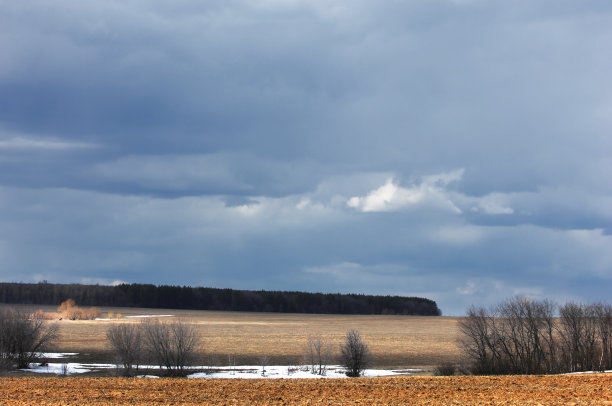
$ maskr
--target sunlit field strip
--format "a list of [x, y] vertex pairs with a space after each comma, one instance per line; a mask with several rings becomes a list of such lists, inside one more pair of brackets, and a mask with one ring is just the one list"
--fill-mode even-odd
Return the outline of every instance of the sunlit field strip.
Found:
[[532, 404], [561, 405], [575, 404], [586, 405], [603, 405], [612, 403], [612, 374], [586, 374], [580, 375], [544, 376], [444, 377], [371, 378], [311, 380], [170, 379], [104, 378], [0, 378], [0, 403], [11, 405], [73, 405], [94, 404], [98, 405], [197, 404], [226, 404], [230, 405], [249, 404], [400, 404], [423, 405], [473, 404], [492, 405], [519, 405]]

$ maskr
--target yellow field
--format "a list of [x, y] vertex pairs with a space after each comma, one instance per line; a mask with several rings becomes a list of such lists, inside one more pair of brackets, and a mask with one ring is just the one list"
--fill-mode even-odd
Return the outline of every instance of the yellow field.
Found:
[[[286, 365], [299, 363], [308, 336], [319, 335], [333, 343], [335, 349], [341, 343], [347, 330], [354, 328], [359, 330], [373, 353], [374, 367], [387, 368], [423, 367], [431, 369], [443, 361], [458, 361], [461, 355], [457, 342], [458, 334], [457, 326], [458, 318], [447, 317], [318, 315], [302, 314], [258, 313], [122, 308], [102, 308], [103, 314], [121, 312], [124, 318], [118, 321], [60, 321], [60, 336], [56, 347], [56, 351], [81, 353], [86, 359], [99, 362], [109, 362], [109, 350], [104, 333], [111, 323], [139, 323], [141, 319], [130, 319], [125, 316], [149, 314], [170, 314], [195, 324], [203, 337], [201, 356], [201, 361], [218, 365], [227, 364], [228, 354], [235, 354], [239, 364], [257, 364], [260, 355], [269, 355], [272, 364]], [[42, 307], [47, 311], [53, 311], [54, 307]]]
[[612, 374], [590, 374], [566, 376], [444, 377], [362, 378], [343, 379], [269, 380], [239, 380], [104, 378], [0, 378], [0, 404], [13, 405], [81, 405], [85, 404], [106, 405], [140, 405], [163, 404], [199, 405], [204, 404], [229, 405], [259, 405], [263, 404], [280, 405], [292, 404], [307, 405], [319, 404], [332, 405], [387, 405], [601, 405], [612, 404]]

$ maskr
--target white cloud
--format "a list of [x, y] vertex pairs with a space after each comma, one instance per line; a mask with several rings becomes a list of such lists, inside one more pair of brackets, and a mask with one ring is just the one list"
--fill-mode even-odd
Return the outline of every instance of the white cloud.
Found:
[[363, 267], [361, 264], [350, 262], [343, 262], [339, 263], [322, 266], [308, 267], [304, 267], [304, 271], [308, 273], [319, 274], [332, 275], [338, 277], [352, 277], [357, 273], [363, 271]]
[[361, 197], [357, 196], [349, 198], [346, 204], [350, 207], [365, 212], [380, 212], [397, 211], [404, 208], [421, 204], [427, 206], [445, 210], [449, 210], [456, 213], [461, 213], [461, 210], [455, 205], [446, 192], [445, 188], [449, 183], [457, 181], [462, 178], [464, 172], [463, 168], [450, 172], [433, 175], [424, 176], [420, 184], [405, 188], [400, 186], [392, 179], [388, 179], [384, 185], [372, 191], [365, 196]]
[[457, 293], [468, 298], [473, 298], [475, 304], [481, 304], [485, 303], [494, 304], [513, 296], [525, 296], [534, 299], [541, 299], [545, 297], [543, 288], [536, 286], [526, 286], [518, 284], [514, 281], [493, 279], [484, 277], [469, 279], [460, 286], [455, 289]]
[[295, 205], [296, 209], [301, 210], [305, 209], [306, 208], [313, 203], [311, 201], [309, 198], [303, 198]]
[[438, 243], [457, 245], [476, 244], [481, 242], [486, 236], [486, 232], [484, 228], [479, 226], [467, 225], [453, 226], [449, 225], [447, 226], [434, 227], [432, 231], [429, 234], [432, 241]]
[[376, 211], [392, 211], [398, 207], [410, 203], [418, 203], [423, 197], [422, 191], [418, 190], [403, 189], [396, 185], [389, 179], [386, 184], [374, 190], [364, 197], [351, 197], [346, 204], [350, 207], [359, 209], [365, 212]]
[[494, 193], [496, 194], [490, 194], [478, 199], [477, 205], [472, 207], [472, 211], [492, 215], [497, 215], [504, 214], [509, 215], [514, 214], [514, 209], [508, 206], [505, 201], [509, 200], [510, 196], [506, 194]]
[[246, 205], [241, 205], [231, 208], [231, 210], [235, 210], [236, 211], [240, 214], [247, 217], [255, 216], [260, 213], [262, 208], [260, 204], [244, 204]]
[[98, 146], [94, 144], [62, 141], [51, 139], [42, 139], [18, 136], [0, 140], [0, 150], [4, 149], [7, 150], [68, 150], [75, 149], [94, 148]]
[[536, 299], [540, 300], [545, 298], [544, 291], [541, 287], [527, 287], [514, 287], [512, 291], [514, 296], [524, 296], [532, 299]]
[[462, 286], [456, 288], [456, 290], [459, 294], [464, 295], [472, 295], [478, 292], [479, 290], [478, 286], [477, 285], [474, 281], [468, 281]]
[[84, 278], [80, 278], [79, 283], [84, 284], [95, 284], [111, 286], [116, 286], [129, 283], [122, 280], [116, 279], [114, 280], [106, 278], [94, 277], [82, 277]]

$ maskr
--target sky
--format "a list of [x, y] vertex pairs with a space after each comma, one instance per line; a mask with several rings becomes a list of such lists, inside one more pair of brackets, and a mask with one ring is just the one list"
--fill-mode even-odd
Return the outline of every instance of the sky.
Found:
[[244, 0], [91, 0], [0, 0], [0, 275], [1, 281], [110, 284], [124, 282], [255, 289], [418, 296], [436, 300], [444, 315], [462, 315], [470, 305], [488, 306], [517, 295], [558, 301], [609, 301], [612, 284], [612, 52], [612, 3], [607, 0], [518, 0], [499, 2], [484, 0], [264, 0], [255, 2]]

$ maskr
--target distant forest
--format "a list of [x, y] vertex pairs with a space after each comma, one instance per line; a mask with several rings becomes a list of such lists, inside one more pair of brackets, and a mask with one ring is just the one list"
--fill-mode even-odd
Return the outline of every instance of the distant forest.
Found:
[[142, 284], [123, 284], [115, 286], [70, 284], [53, 284], [44, 282], [35, 284], [17, 283], [0, 283], [0, 303], [43, 305], [57, 305], [68, 299], [72, 299], [80, 306], [101, 306], [207, 310], [328, 314], [374, 314], [440, 316], [441, 312], [435, 301], [420, 297], [381, 296], [354, 294], [331, 294], [277, 291], [256, 291], [197, 287]]

